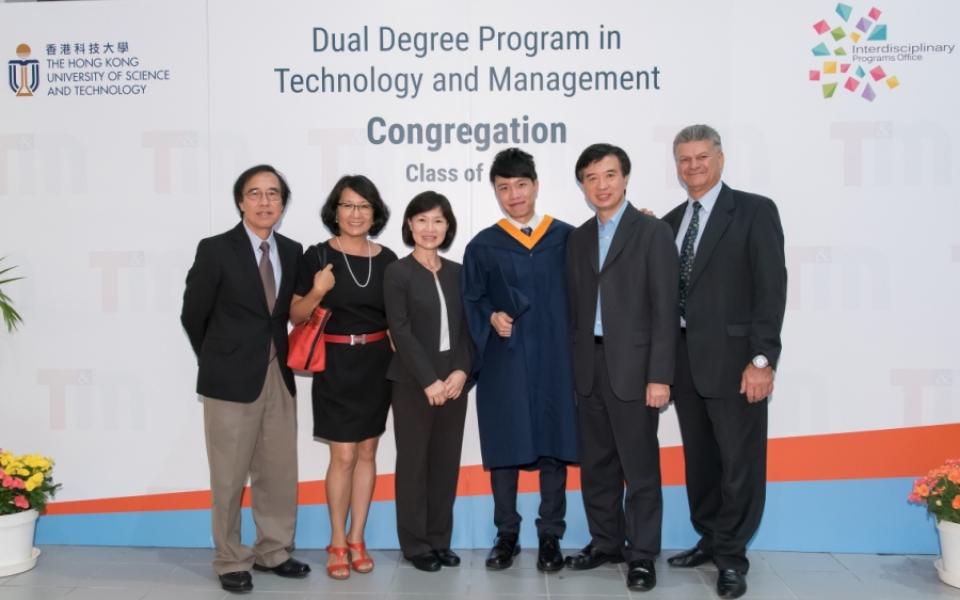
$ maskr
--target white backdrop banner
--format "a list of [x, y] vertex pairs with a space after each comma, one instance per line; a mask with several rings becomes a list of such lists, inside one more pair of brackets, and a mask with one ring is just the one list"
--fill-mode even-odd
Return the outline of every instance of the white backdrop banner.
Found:
[[[348, 10], [305, 0], [175, 0], [0, 4], [0, 57], [7, 62], [7, 84], [0, 93], [0, 253], [25, 279], [3, 286], [25, 319], [20, 331], [0, 334], [0, 448], [52, 455], [63, 489], [41, 524], [41, 542], [207, 545], [208, 482], [200, 405], [194, 392], [197, 363], [178, 321], [184, 278], [199, 240], [237, 224], [230, 188], [239, 172], [256, 163], [272, 163], [286, 175], [293, 194], [279, 231], [307, 245], [328, 238], [317, 213], [340, 175], [360, 172], [374, 180], [394, 214], [378, 241], [404, 255], [399, 218], [409, 198], [431, 188], [449, 197], [460, 223], [449, 257], [458, 261], [470, 236], [501, 217], [488, 177], [490, 160], [502, 148], [517, 145], [535, 156], [540, 176], [539, 210], [576, 225], [593, 217], [574, 178], [573, 164], [584, 146], [601, 141], [623, 146], [633, 161], [627, 199], [662, 215], [685, 199], [671, 160], [672, 136], [688, 123], [709, 122], [723, 135], [727, 184], [775, 199], [785, 228], [790, 282], [782, 360], [770, 412], [770, 484], [768, 508], [755, 548], [930, 552], [937, 544], [922, 509], [906, 505], [911, 479], [960, 451], [956, 309], [960, 255], [956, 182], [958, 171], [957, 4], [949, 0], [852, 4], [829, 2], [695, 1], [680, 4], [599, 0], [588, 5], [550, 2], [355, 1]], [[301, 515], [298, 545], [324, 547], [328, 533], [322, 489], [327, 447], [311, 438], [310, 379], [298, 378]], [[473, 409], [467, 421], [455, 546], [487, 545], [493, 533]], [[676, 413], [670, 408], [660, 421], [665, 490], [664, 545], [681, 546], [690, 541]], [[391, 476], [396, 452], [389, 422], [378, 453], [379, 482], [370, 545], [395, 546]], [[567, 546], [580, 545], [587, 537], [576, 481], [571, 481]], [[106, 542], [91, 532], [106, 522], [116, 534]]]

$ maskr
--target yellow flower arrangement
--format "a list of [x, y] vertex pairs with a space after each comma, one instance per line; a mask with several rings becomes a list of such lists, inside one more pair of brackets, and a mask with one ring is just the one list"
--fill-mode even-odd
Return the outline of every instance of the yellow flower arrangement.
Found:
[[53, 461], [49, 458], [34, 454], [22, 455], [15, 455], [6, 450], [0, 449], [0, 515], [16, 513], [32, 509], [43, 510], [49, 500], [61, 485], [53, 482], [52, 477]]

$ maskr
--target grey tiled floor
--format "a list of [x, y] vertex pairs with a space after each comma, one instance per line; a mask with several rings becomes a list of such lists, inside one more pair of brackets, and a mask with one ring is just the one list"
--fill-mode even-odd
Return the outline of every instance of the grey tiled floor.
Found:
[[[425, 598], [480, 599], [509, 598], [598, 600], [616, 598], [714, 599], [715, 570], [707, 565], [693, 570], [671, 569], [664, 560], [673, 552], [665, 551], [657, 563], [658, 585], [651, 593], [630, 593], [625, 588], [623, 566], [608, 566], [585, 572], [562, 571], [548, 576], [535, 571], [535, 551], [524, 550], [512, 569], [494, 573], [484, 569], [485, 550], [461, 550], [462, 567], [422, 574], [400, 559], [398, 551], [371, 551], [378, 565], [371, 575], [354, 575], [346, 582], [333, 581], [324, 574], [325, 554], [317, 550], [299, 550], [295, 555], [315, 567], [312, 575], [302, 580], [291, 580], [264, 573], [254, 573], [255, 592], [238, 597], [249, 599], [293, 600], [298, 599], [377, 600]], [[195, 549], [45, 546], [37, 566], [29, 572], [0, 579], [0, 600], [41, 600], [65, 598], [69, 600], [213, 600], [234, 597], [221, 591], [210, 567], [211, 549]], [[960, 599], [960, 590], [939, 583], [931, 557], [762, 552], [752, 552], [747, 599], [831, 599], [872, 598], [896, 600], [937, 598]]]

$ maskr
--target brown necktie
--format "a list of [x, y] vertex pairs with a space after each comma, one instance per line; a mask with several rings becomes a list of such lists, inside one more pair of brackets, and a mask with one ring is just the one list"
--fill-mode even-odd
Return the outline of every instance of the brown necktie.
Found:
[[259, 270], [264, 289], [268, 310], [272, 314], [275, 305], [276, 297], [276, 287], [273, 269], [269, 254], [270, 246], [268, 242], [264, 241], [259, 245], [262, 253], [259, 263]]

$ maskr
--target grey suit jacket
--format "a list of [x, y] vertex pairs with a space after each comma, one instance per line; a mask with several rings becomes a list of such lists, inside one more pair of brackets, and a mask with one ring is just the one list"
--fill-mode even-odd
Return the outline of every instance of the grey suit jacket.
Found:
[[647, 382], [672, 384], [678, 332], [678, 259], [670, 229], [666, 224], [628, 205], [615, 233], [603, 265], [599, 264], [598, 226], [596, 217], [591, 218], [569, 235], [567, 250], [567, 263], [573, 337], [574, 370], [577, 392], [584, 397], [592, 392], [594, 377], [594, 325], [598, 289], [600, 290], [604, 348], [610, 383], [618, 398], [629, 401], [644, 400]]

